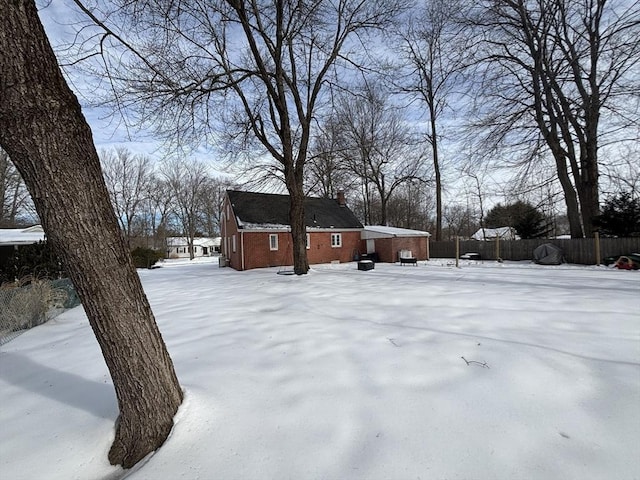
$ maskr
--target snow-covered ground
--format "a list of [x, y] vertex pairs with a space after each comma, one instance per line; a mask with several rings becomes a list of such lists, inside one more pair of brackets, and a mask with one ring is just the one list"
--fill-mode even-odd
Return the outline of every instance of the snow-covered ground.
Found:
[[186, 395], [171, 436], [162, 448], [135, 469], [125, 472], [107, 463], [117, 408], [111, 380], [81, 306], [76, 308], [0, 347], [0, 477], [8, 480], [69, 479], [260, 479], [397, 480], [410, 479], [640, 479], [640, 272], [577, 266], [540, 267], [525, 263], [465, 263], [458, 269], [436, 260], [413, 267], [378, 263], [374, 271], [360, 272], [354, 264], [316, 266], [304, 277], [277, 275], [278, 268], [239, 272], [202, 261], [167, 263], [162, 269], [139, 271]]

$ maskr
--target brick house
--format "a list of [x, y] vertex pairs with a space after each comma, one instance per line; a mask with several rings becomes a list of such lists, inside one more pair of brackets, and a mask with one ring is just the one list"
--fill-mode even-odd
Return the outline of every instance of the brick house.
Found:
[[[225, 195], [221, 220], [222, 240], [222, 252], [231, 267], [237, 270], [246, 270], [256, 268], [293, 265], [293, 250], [289, 222], [289, 195], [283, 195], [229, 190]], [[362, 246], [361, 233], [364, 227], [346, 205], [344, 195], [341, 191], [336, 199], [305, 197], [305, 219], [307, 230], [307, 252], [309, 264], [329, 263], [333, 261], [346, 262], [352, 261], [361, 251]]]

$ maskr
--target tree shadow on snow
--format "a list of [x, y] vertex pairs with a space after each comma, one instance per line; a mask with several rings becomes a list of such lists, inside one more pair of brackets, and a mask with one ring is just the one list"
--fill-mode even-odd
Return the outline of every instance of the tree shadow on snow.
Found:
[[0, 378], [5, 381], [17, 387], [85, 411], [97, 417], [108, 419], [116, 419], [118, 412], [114, 389], [111, 383], [105, 384], [84, 378], [75, 374], [58, 370], [36, 362], [26, 356], [16, 353], [1, 353], [2, 365], [0, 372]]

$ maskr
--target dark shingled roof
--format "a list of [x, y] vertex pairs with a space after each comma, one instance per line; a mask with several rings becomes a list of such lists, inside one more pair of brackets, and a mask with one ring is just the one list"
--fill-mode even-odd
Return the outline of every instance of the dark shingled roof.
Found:
[[[289, 195], [283, 195], [239, 191], [227, 191], [231, 203], [237, 219], [241, 221], [240, 225], [249, 224], [269, 226], [282, 225], [289, 225]], [[339, 205], [337, 200], [325, 198], [305, 197], [305, 221], [307, 227], [344, 229], [349, 228], [364, 228], [348, 207]]]

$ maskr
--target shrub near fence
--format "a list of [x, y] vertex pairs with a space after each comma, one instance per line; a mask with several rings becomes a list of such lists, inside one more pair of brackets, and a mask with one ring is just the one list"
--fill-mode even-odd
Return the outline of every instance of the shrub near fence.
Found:
[[[501, 259], [517, 261], [533, 259], [533, 250], [541, 244], [550, 243], [559, 247], [563, 250], [565, 259], [569, 263], [589, 265], [597, 264], [596, 241], [593, 237], [585, 239], [539, 239], [504, 241], [499, 241], [499, 255]], [[632, 238], [600, 238], [600, 261], [607, 257], [633, 253], [640, 253], [640, 237]], [[483, 260], [497, 260], [497, 250], [495, 241], [460, 240], [460, 254], [471, 252], [479, 252]], [[456, 248], [455, 241], [441, 241], [439, 242], [430, 242], [430, 258], [456, 258]]]

